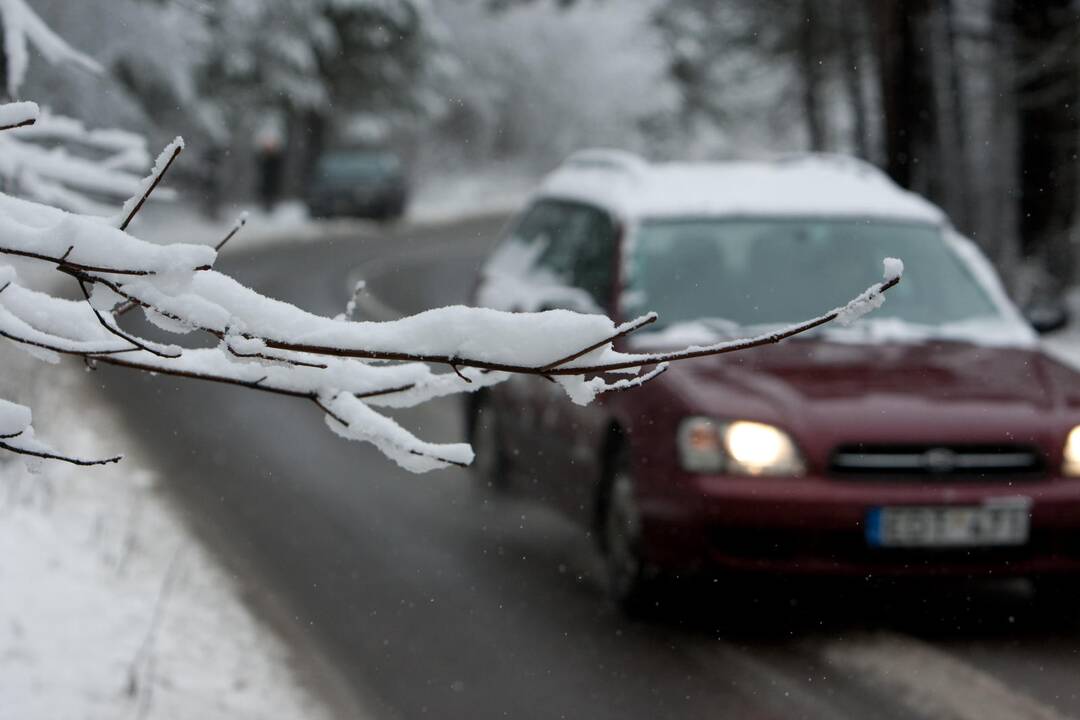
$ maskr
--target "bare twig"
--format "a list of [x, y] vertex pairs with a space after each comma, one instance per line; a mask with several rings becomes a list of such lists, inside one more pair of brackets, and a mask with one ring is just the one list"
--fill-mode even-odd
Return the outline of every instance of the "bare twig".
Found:
[[224, 238], [216, 245], [214, 249], [219, 252], [232, 240], [247, 223], [247, 213], [242, 213], [234, 225]]
[[549, 370], [573, 361], [593, 351], [612, 343], [621, 338], [629, 335], [643, 327], [653, 323], [658, 319], [656, 313], [650, 313], [620, 327], [616, 333], [609, 337], [572, 354], [555, 361], [544, 367], [544, 370]]
[[[241, 214], [241, 215], [225, 237], [214, 246], [215, 252], [220, 252], [239, 232], [247, 224], [247, 212]], [[132, 300], [127, 300], [115, 309], [114, 314], [115, 317], [122, 317], [140, 305]]]
[[316, 406], [320, 408], [323, 412], [344, 427], [350, 427], [350, 423], [338, 415], [321, 401], [318, 396], [312, 396], [312, 400]]
[[406, 392], [416, 387], [416, 383], [412, 383], [404, 385], [362, 393], [353, 393], [354, 397], [361, 400]]
[[33, 125], [37, 122], [35, 118], [30, 118], [28, 119], [16, 124], [3, 126], [0, 126], [0, 132], [12, 130]]
[[25, 345], [63, 354], [69, 354], [87, 357], [91, 359], [109, 355], [115, 355], [137, 351], [139, 348], [131, 348], [103, 351], [96, 351], [92, 353], [86, 353], [78, 351], [72, 351], [68, 349], [21, 337], [0, 329], [0, 337]]
[[[130, 276], [155, 276], [157, 271], [120, 268], [114, 268], [92, 265], [66, 260], [62, 257], [58, 257], [36, 252], [7, 247], [0, 245], [0, 254], [4, 254], [38, 260], [57, 265], [64, 265], [74, 270], [87, 273], [99, 273]], [[203, 271], [210, 270], [211, 266], [205, 265], [192, 268], [193, 271]]]
[[6, 442], [0, 441], [0, 449], [6, 450], [14, 453], [43, 459], [59, 461], [75, 465], [84, 467], [118, 463], [124, 458], [121, 455], [101, 460], [89, 460], [61, 455], [53, 453], [14, 446]]
[[[223, 239], [214, 246], [215, 252], [220, 252], [239, 232], [247, 223], [247, 212], [241, 214], [233, 226]], [[115, 310], [114, 315], [118, 317], [122, 316], [134, 309], [139, 304], [129, 299]]]
[[149, 198], [161, 181], [183, 149], [183, 145], [177, 145], [163, 168], [156, 175], [135, 206], [119, 226], [119, 230], [126, 230], [130, 224]]
[[136, 338], [125, 333], [107, 322], [101, 313], [93, 305], [90, 299], [90, 294], [83, 280], [79, 280], [78, 283], [86, 302], [102, 327], [115, 336], [129, 343], [135, 348], [142, 350], [159, 357], [173, 359], [180, 357], [181, 353], [174, 355], [170, 355], [157, 350], [143, 343]]
[[[448, 465], [464, 468], [468, 465], [433, 454], [422, 452], [416, 449], [400, 448], [415, 456], [428, 458]], [[314, 400], [315, 404], [336, 422], [346, 428], [350, 428], [350, 423], [342, 418], [325, 405], [317, 396]]]
[[316, 369], [327, 369], [328, 366], [324, 363], [308, 362], [285, 357], [268, 355], [263, 353], [244, 353], [237, 350], [230, 345], [225, 338], [223, 342], [229, 353], [237, 358], [246, 359], [256, 359], [302, 367], [306, 367]]

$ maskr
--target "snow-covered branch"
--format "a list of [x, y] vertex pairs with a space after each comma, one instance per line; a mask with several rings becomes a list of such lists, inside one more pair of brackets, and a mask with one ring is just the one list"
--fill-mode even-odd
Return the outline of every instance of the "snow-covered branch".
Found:
[[[0, 115], [0, 135], [0, 185], [8, 192], [81, 214], [104, 216], [117, 214], [114, 202], [138, 195], [143, 188], [143, 180], [139, 173], [149, 162], [145, 139], [127, 132], [89, 130], [77, 121], [40, 110], [35, 103], [7, 104]], [[51, 145], [60, 142], [63, 146]]]
[[0, 449], [22, 455], [37, 461], [44, 460], [56, 460], [84, 466], [89, 466], [119, 462], [122, 458], [120, 456], [99, 460], [86, 459], [61, 455], [36, 439], [32, 425], [32, 414], [30, 408], [0, 399]]
[[25, 102], [0, 105], [0, 131], [6, 131], [29, 126], [37, 122], [41, 111], [36, 103]]
[[90, 72], [97, 73], [103, 71], [99, 63], [73, 48], [55, 33], [29, 6], [25, 0], [0, 0], [0, 24], [3, 30], [3, 38], [7, 61], [7, 93], [14, 98], [25, 79], [29, 64], [29, 47], [34, 46], [48, 62], [55, 64], [65, 63], [74, 65]]
[[[0, 177], [15, 178], [15, 187], [30, 199], [0, 193], [0, 257], [17, 257], [50, 267], [82, 291], [83, 300], [69, 300], [22, 285], [14, 269], [0, 262], [0, 337], [51, 363], [63, 356], [79, 357], [91, 367], [103, 363], [132, 370], [232, 385], [306, 401], [323, 413], [330, 430], [344, 438], [371, 443], [403, 467], [418, 472], [472, 462], [468, 445], [426, 443], [375, 408], [408, 407], [447, 395], [479, 390], [518, 374], [538, 375], [558, 383], [574, 402], [587, 403], [602, 392], [633, 389], [662, 374], [670, 362], [736, 351], [773, 343], [837, 319], [849, 319], [880, 304], [884, 293], [900, 279], [899, 264], [886, 264], [886, 277], [846, 306], [786, 329], [758, 337], [660, 354], [627, 354], [614, 349], [620, 339], [656, 321], [652, 313], [618, 326], [606, 317], [557, 310], [535, 313], [511, 313], [458, 306], [432, 310], [391, 322], [355, 322], [347, 315], [325, 318], [261, 294], [214, 269], [218, 253], [242, 226], [243, 220], [216, 246], [185, 244], [158, 245], [133, 236], [126, 231], [184, 149], [179, 137], [161, 153], [148, 176], [140, 178], [131, 171], [146, 154], [142, 143], [123, 133], [91, 132], [73, 121], [50, 118], [31, 104], [0, 105], [0, 126], [10, 128], [0, 139]], [[64, 457], [34, 440], [29, 409], [6, 402], [0, 406], [0, 449], [34, 457], [88, 464], [100, 462]], [[120, 317], [137, 307], [154, 326], [179, 336], [198, 331], [217, 340], [212, 348], [191, 348], [148, 340], [121, 326]], [[96, 162], [38, 145], [49, 138], [107, 154]], [[129, 196], [119, 213], [82, 193], [90, 191]]]

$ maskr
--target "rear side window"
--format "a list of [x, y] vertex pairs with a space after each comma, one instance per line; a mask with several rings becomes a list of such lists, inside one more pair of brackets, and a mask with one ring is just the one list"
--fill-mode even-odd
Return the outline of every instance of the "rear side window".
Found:
[[537, 203], [524, 214], [486, 265], [478, 299], [481, 303], [502, 309], [541, 309], [547, 307], [563, 307], [585, 312], [604, 312], [611, 295], [616, 237], [615, 227], [605, 212], [589, 206], [565, 201], [545, 200]]
[[576, 247], [573, 269], [573, 283], [589, 294], [599, 307], [608, 309], [613, 290], [615, 259], [618, 234], [616, 226], [605, 212], [589, 208], [584, 208], [588, 218], [587, 225], [580, 243]]

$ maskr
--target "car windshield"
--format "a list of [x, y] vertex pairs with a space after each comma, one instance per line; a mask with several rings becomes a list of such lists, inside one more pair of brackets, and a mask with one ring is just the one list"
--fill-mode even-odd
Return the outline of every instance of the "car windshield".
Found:
[[943, 240], [941, 229], [930, 225], [850, 219], [698, 219], [646, 221], [638, 230], [629, 257], [628, 284], [623, 303], [628, 314], [657, 310], [664, 327], [697, 320], [718, 320], [741, 327], [790, 323], [846, 303], [868, 278], [880, 277], [884, 257], [899, 257], [906, 263], [904, 281], [891, 291], [885, 305], [874, 313], [874, 318], [893, 318], [920, 325], [937, 326], [979, 319], [999, 318], [999, 311], [971, 271]]
[[382, 179], [397, 172], [400, 166], [398, 158], [391, 153], [379, 152], [358, 152], [354, 153], [342, 153], [325, 156], [318, 163], [317, 176], [323, 181], [332, 183], [351, 182]]

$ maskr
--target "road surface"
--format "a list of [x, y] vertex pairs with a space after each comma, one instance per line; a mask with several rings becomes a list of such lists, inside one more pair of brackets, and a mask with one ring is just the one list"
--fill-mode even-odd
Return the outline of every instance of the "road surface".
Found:
[[[600, 592], [595, 558], [583, 533], [557, 515], [520, 499], [492, 496], [474, 487], [466, 471], [454, 470], [420, 476], [405, 473], [367, 446], [345, 442], [328, 431], [314, 406], [241, 389], [102, 369], [100, 382], [164, 472], [170, 489], [195, 526], [238, 574], [256, 606], [274, 609], [274, 620], [327, 661], [310, 672], [334, 675], [373, 716], [383, 718], [836, 718], [1080, 718], [1080, 629], [1077, 622], [1033, 613], [1021, 586], [979, 588], [926, 586], [886, 587], [793, 583], [703, 589], [670, 616], [647, 622], [629, 622], [608, 606]], [[464, 301], [477, 266], [496, 234], [503, 218], [483, 218], [432, 227], [403, 227], [385, 231], [337, 226], [323, 241], [245, 253], [238, 247], [221, 265], [251, 287], [325, 315], [341, 312], [358, 267], [385, 304], [408, 312]], [[420, 435], [439, 441], [462, 438], [456, 403], [448, 399], [400, 415]]]

